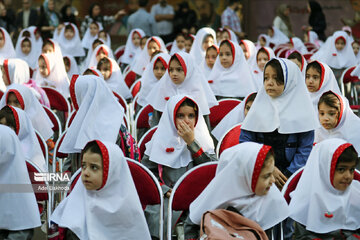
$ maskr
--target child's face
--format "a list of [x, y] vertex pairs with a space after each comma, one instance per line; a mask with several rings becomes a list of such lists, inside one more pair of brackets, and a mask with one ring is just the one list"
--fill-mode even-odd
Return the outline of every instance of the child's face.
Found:
[[264, 73], [264, 87], [266, 92], [270, 97], [275, 98], [281, 95], [284, 90], [284, 84], [280, 84], [276, 81], [278, 78], [276, 70], [271, 66], [270, 65], [266, 67]]
[[3, 48], [5, 44], [5, 38], [2, 32], [0, 30], [0, 48]]
[[90, 28], [89, 26], [90, 30], [90, 34], [93, 36], [96, 36], [98, 34], [99, 30], [99, 29], [98, 25], [94, 24], [90, 24]]
[[111, 76], [111, 69], [110, 64], [103, 64], [99, 67], [101, 68], [99, 69], [103, 76], [105, 80], [108, 80]]
[[184, 82], [185, 78], [185, 74], [182, 67], [178, 61], [173, 59], [170, 63], [169, 66], [169, 74], [171, 79], [173, 83], [178, 85]]
[[223, 31], [222, 34], [222, 40], [231, 40], [230, 37], [229, 33], [227, 31]]
[[263, 47], [266, 45], [266, 41], [262, 36], [259, 40], [260, 46]]
[[75, 35], [74, 31], [71, 29], [66, 29], [64, 33], [65, 38], [68, 40], [74, 39], [73, 38]]
[[98, 42], [96, 42], [92, 44], [92, 50], [95, 50], [96, 47], [102, 44]]
[[139, 47], [140, 45], [141, 39], [138, 33], [136, 32], [134, 32], [132, 36], [132, 43], [133, 43], [135, 47]]
[[250, 54], [247, 50], [245, 45], [241, 43], [240, 45], [242, 49], [246, 59], [248, 60], [250, 56]]
[[140, 42], [140, 45], [141, 49], [144, 49], [146, 42], [148, 38], [142, 38]]
[[161, 61], [162, 60], [157, 60], [153, 69], [154, 76], [158, 79], [156, 80], [160, 80], [163, 75], [165, 74], [166, 70], [166, 69]]
[[189, 53], [191, 49], [192, 45], [192, 41], [190, 40], [185, 40], [185, 49], [187, 53]]
[[104, 52], [103, 48], [102, 50], [101, 48], [96, 56], [96, 59], [98, 63], [102, 58], [103, 58], [107, 56], [108, 55]]
[[344, 191], [349, 187], [354, 177], [354, 173], [356, 165], [356, 161], [355, 160], [351, 162], [339, 162], [336, 167], [333, 179], [333, 185], [337, 190]]
[[150, 41], [148, 44], [147, 50], [150, 57], [151, 56], [152, 56], [153, 53], [160, 50], [160, 48], [156, 42], [154, 41]]
[[88, 151], [83, 154], [82, 163], [82, 167], [81, 176], [83, 184], [87, 190], [95, 190], [99, 189], [102, 185], [103, 179], [103, 163], [101, 154], [95, 153], [90, 152], [92, 151]]
[[67, 72], [69, 72], [71, 68], [70, 63], [69, 65], [69, 61], [65, 61], [64, 59], [64, 63], [66, 71]]
[[45, 78], [49, 76], [50, 72], [48, 70], [47, 65], [44, 59], [41, 56], [41, 59], [40, 57], [38, 61], [39, 67], [39, 71], [41, 76]]
[[185, 39], [184, 37], [180, 35], [181, 36], [177, 36], [176, 38], [176, 42], [179, 49], [182, 50], [185, 46]]
[[253, 101], [249, 101], [245, 104], [244, 113], [245, 117], [246, 117], [253, 103]]
[[257, 63], [260, 70], [263, 71], [264, 69], [265, 64], [269, 61], [269, 57], [266, 53], [262, 52], [260, 52], [257, 56]]
[[44, 53], [50, 53], [54, 52], [54, 47], [50, 44], [46, 44], [42, 49], [42, 53], [46, 54]]
[[1, 65], [1, 69], [3, 81], [4, 82], [6, 86], [10, 85], [10, 81], [7, 77], [7, 75], [4, 67], [2, 66]]
[[352, 45], [353, 50], [355, 55], [357, 55], [359, 51], [360, 46], [359, 45], [357, 42], [354, 42]]
[[267, 34], [269, 37], [273, 37], [274, 33], [275, 32], [271, 29], [269, 29], [267, 30]]
[[345, 40], [342, 38], [338, 38], [340, 39], [337, 39], [335, 43], [335, 48], [336, 46], [337, 51], [340, 51], [344, 49], [345, 45]]
[[219, 55], [220, 62], [223, 67], [226, 68], [230, 68], [233, 63], [233, 54], [230, 48], [227, 44], [223, 44], [220, 48]]
[[23, 54], [28, 55], [30, 53], [31, 49], [31, 43], [28, 41], [23, 41], [21, 44], [21, 49]]
[[293, 59], [288, 59], [291, 61], [295, 63], [299, 68], [301, 71], [302, 63], [295, 58]]
[[315, 92], [319, 90], [320, 83], [321, 79], [321, 75], [320, 74], [315, 68], [312, 67], [308, 69], [306, 73], [306, 77], [305, 81], [309, 92]]
[[8, 105], [20, 108], [21, 109], [22, 109], [21, 105], [16, 96], [14, 93], [10, 92], [7, 99], [7, 105]]
[[333, 107], [331, 107], [324, 103], [321, 103], [318, 108], [319, 119], [321, 124], [325, 129], [330, 130], [336, 127], [338, 122], [339, 113], [337, 109]]
[[2, 125], [9, 126], [12, 130], [16, 132], [16, 128], [15, 130], [14, 127], [7, 123], [6, 118], [4, 117], [0, 119], [0, 124]]
[[207, 36], [204, 40], [202, 44], [202, 47], [205, 52], [206, 50], [206, 49], [214, 44], [214, 40], [212, 36]]
[[196, 114], [194, 108], [189, 106], [181, 106], [176, 113], [175, 122], [177, 129], [178, 129], [179, 124], [184, 123], [189, 126], [191, 130], [194, 130], [196, 119]]
[[209, 68], [212, 69], [215, 62], [218, 54], [216, 50], [212, 48], [208, 50], [205, 57], [206, 63]]
[[102, 40], [107, 40], [107, 34], [104, 32], [100, 32], [99, 34], [99, 38], [104, 39]]
[[255, 190], [255, 194], [258, 196], [263, 196], [267, 194], [270, 189], [270, 188], [275, 181], [273, 174], [275, 168], [274, 163], [274, 157], [272, 156], [270, 156], [268, 160], [267, 160], [265, 164], [262, 168], [256, 185]]

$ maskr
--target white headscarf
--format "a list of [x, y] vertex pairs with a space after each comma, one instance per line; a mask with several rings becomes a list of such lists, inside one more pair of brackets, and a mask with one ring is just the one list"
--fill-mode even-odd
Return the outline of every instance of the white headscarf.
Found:
[[206, 124], [201, 112], [201, 109], [191, 97], [184, 95], [177, 95], [170, 98], [159, 122], [157, 131], [154, 134], [150, 142], [146, 144], [146, 149], [145, 154], [149, 156], [150, 161], [176, 169], [178, 168], [185, 167], [193, 160], [190, 152], [187, 148], [187, 145], [183, 139], [178, 135], [175, 123], [175, 116], [182, 102], [188, 99], [195, 103], [198, 110], [198, 114], [194, 132], [195, 139], [197, 140], [203, 151], [212, 154], [214, 153], [214, 145]]
[[[178, 85], [173, 83], [167, 71], [159, 81], [148, 95], [146, 101], [155, 109], [162, 112], [165, 110], [165, 106], [168, 99], [172, 96], [180, 94], [185, 94], [190, 96], [195, 99], [195, 100], [200, 107], [203, 114], [208, 115], [212, 106], [219, 105], [213, 93], [205, 79], [201, 71], [195, 66], [194, 61], [190, 54], [184, 52], [173, 54], [180, 62], [185, 74], [184, 82]], [[171, 60], [170, 60], [168, 64], [169, 65]]]
[[[35, 38], [27, 37], [21, 37], [23, 38], [19, 38], [16, 45], [16, 57], [21, 59], [27, 62], [27, 63], [32, 69], [36, 68], [37, 64], [37, 60], [39, 55], [39, 51], [36, 50], [35, 45]], [[28, 39], [29, 40], [31, 44], [31, 48], [30, 52], [26, 55], [22, 52], [21, 46], [22, 42], [26, 39]]]
[[[90, 49], [92, 49], [92, 45], [93, 41], [97, 38], [97, 35], [93, 36], [91, 35], [90, 31], [90, 27], [88, 27], [82, 39], [82, 44], [83, 48]], [[99, 22], [93, 22], [96, 23], [98, 26], [100, 32], [103, 28], [102, 24]]]
[[237, 97], [244, 97], [251, 92], [256, 91], [256, 87], [248, 64], [246, 60], [243, 52], [240, 46], [229, 40], [224, 40], [223, 42], [227, 41], [230, 43], [233, 57], [233, 63], [229, 68], [225, 68], [221, 65], [220, 60], [220, 56], [218, 55], [212, 70], [208, 78], [211, 88], [216, 96]]
[[160, 53], [153, 57], [153, 58], [150, 63], [146, 66], [145, 70], [142, 76], [139, 80], [141, 81], [141, 88], [137, 96], [138, 96], [137, 102], [142, 106], [144, 106], [148, 104], [146, 98], [152, 89], [159, 80], [155, 77], [153, 70], [156, 63], [159, 59], [161, 61], [167, 72], [168, 68], [168, 64], [170, 59], [170, 55], [166, 53]]
[[307, 63], [308, 65], [307, 61], [303, 55], [302, 53], [297, 50], [291, 49], [290, 49], [286, 51], [285, 56], [286, 58], [290, 58], [289, 57], [292, 53], [297, 52], [301, 57], [301, 65], [300, 70], [304, 77], [305, 77], [306, 73]]
[[121, 124], [123, 121], [124, 111], [103, 79], [93, 75], [88, 75], [86, 76], [80, 76], [71, 80], [70, 90], [72, 102], [77, 113], [74, 118], [72, 123], [68, 129], [60, 148], [60, 152], [67, 153], [73, 153], [80, 152], [89, 140], [96, 139], [113, 142], [116, 142], [119, 132]]
[[[242, 125], [242, 129], [255, 132], [272, 132], [278, 129], [278, 132], [284, 134], [298, 133], [313, 130], [319, 127], [319, 125], [316, 114], [313, 108], [310, 96], [306, 87], [304, 79], [297, 65], [288, 59], [275, 58], [281, 65], [284, 78], [284, 90], [282, 94], [275, 98], [270, 97], [266, 92], [264, 87], [261, 88], [249, 112]], [[264, 67], [266, 68], [268, 64]]]
[[255, 45], [252, 41], [248, 40], [241, 40], [239, 44], [243, 44], [245, 46], [246, 50], [249, 54], [249, 58], [247, 60], [248, 64], [252, 64], [255, 60], [256, 62], [256, 50], [257, 52]]
[[284, 44], [289, 42], [289, 39], [284, 33], [274, 26], [272, 28], [273, 32], [273, 36], [269, 38], [269, 41], [275, 45], [276, 46], [280, 44]]
[[37, 27], [33, 26], [31, 26], [26, 29], [27, 30], [31, 33], [30, 34], [32, 39], [34, 39], [34, 45], [32, 45], [32, 48], [34, 48], [36, 53], [36, 55], [35, 53], [36, 58], [40, 55], [42, 51], [42, 47], [43, 41], [40, 35], [38, 39], [36, 39], [36, 35], [37, 31], [39, 31]]
[[275, 57], [274, 51], [271, 48], [267, 47], [263, 47], [258, 49], [254, 60], [255, 60], [254, 64], [251, 65], [249, 64], [252, 69], [253, 78], [256, 86], [257, 90], [261, 89], [263, 86], [264, 76], [263, 72], [259, 67], [257, 61], [257, 57], [259, 53], [259, 50], [263, 49], [267, 53], [269, 60], [269, 62], [272, 58], [276, 58]]
[[216, 39], [216, 35], [215, 31], [212, 28], [206, 27], [202, 28], [196, 33], [195, 39], [192, 45], [190, 52], [191, 55], [194, 59], [196, 64], [201, 64], [202, 60], [205, 58], [206, 50], [204, 50], [202, 46], [205, 39], [204, 38], [208, 35], [212, 35], [214, 42], [215, 45], [217, 43]]
[[[2, 192], [0, 199], [0, 219], [4, 219], [0, 223], [0, 229], [15, 231], [27, 229], [35, 228], [41, 225], [39, 211], [35, 196], [33, 192]], [[26, 185], [31, 187], [31, 183], [29, 177], [24, 155], [18, 138], [15, 134], [13, 130], [6, 126], [0, 125], [0, 184], [10, 186], [13, 184], [17, 184]]]
[[18, 58], [13, 58], [11, 59], [5, 59], [3, 63], [3, 66], [8, 79], [10, 82], [10, 84], [14, 83], [23, 84], [27, 83], [30, 79], [30, 73], [29, 66], [25, 61]]
[[33, 127], [39, 132], [42, 137], [46, 140], [52, 137], [53, 133], [52, 129], [53, 125], [51, 121], [45, 111], [43, 107], [33, 93], [31, 89], [23, 85], [18, 84], [14, 83], [15, 84], [10, 85], [7, 90], [4, 94], [0, 101], [0, 108], [4, 107], [7, 103], [8, 93], [14, 93], [23, 109], [31, 120]]
[[70, 64], [70, 69], [67, 73], [68, 79], [71, 79], [74, 74], [78, 74], [80, 73], [79, 68], [76, 61], [74, 57], [70, 55], [64, 55], [63, 59], [64, 58], [67, 58], [69, 60]]
[[103, 182], [101, 188], [97, 190], [87, 190], [83, 184], [82, 180], [79, 179], [71, 193], [57, 206], [50, 219], [61, 227], [67, 228], [74, 232], [78, 238], [83, 240], [96, 239], [120, 239], [124, 240], [151, 239], [149, 231], [133, 179], [126, 160], [120, 148], [113, 143], [96, 141], [101, 150], [103, 162]]
[[[350, 42], [347, 33], [343, 31], [336, 31], [332, 36], [328, 38], [318, 51], [310, 59], [322, 61], [326, 63], [332, 68], [338, 69], [350, 67], [355, 66], [357, 63], [356, 58], [351, 45], [352, 42]], [[345, 41], [345, 48], [338, 52], [335, 46], [335, 43], [339, 38], [343, 38]]]
[[308, 38], [308, 42], [314, 44], [318, 47], [319, 47], [324, 43], [320, 40], [319, 39], [318, 34], [316, 32], [312, 31], [308, 31], [307, 34]]
[[136, 57], [141, 51], [141, 47], [139, 46], [137, 47], [133, 44], [132, 39], [133, 36], [136, 32], [140, 37], [141, 38], [145, 36], [145, 32], [141, 29], [137, 28], [135, 29], [133, 29], [128, 36], [124, 51], [123, 55], [120, 57], [120, 61], [121, 63], [130, 64], [136, 59]]
[[242, 102], [235, 107], [225, 116], [211, 132], [214, 137], [218, 140], [220, 140], [223, 135], [230, 129], [235, 125], [236, 125], [242, 122], [245, 118], [244, 109], [245, 111], [245, 105], [247, 104], [248, 100], [251, 95], [256, 94], [256, 92], [253, 92], [248, 95]]
[[303, 54], [307, 54], [308, 52], [307, 48], [306, 47], [300, 38], [296, 37], [292, 37], [290, 40], [290, 42], [293, 46], [293, 49], [297, 50], [299, 52], [303, 55]]
[[105, 31], [106, 37], [106, 39], [100, 38], [100, 31], [102, 30], [100, 30], [97, 37], [98, 38], [103, 40], [107, 46], [111, 48], [111, 39], [110, 35], [106, 32]]
[[96, 69], [98, 62], [96, 58], [100, 51], [101, 49], [110, 59], [114, 59], [114, 56], [111, 49], [105, 44], [100, 44], [102, 45], [97, 46], [91, 54], [87, 68], [95, 67]]
[[[212, 70], [213, 69], [209, 67], [206, 62], [206, 54], [200, 66], [202, 71], [205, 78], [206, 79], [208, 79], [209, 76]], [[212, 46], [208, 47], [207, 51], [210, 48], [214, 49], [214, 47], [217, 52], [217, 54], [219, 54], [219, 50], [218, 46], [213, 44]]]
[[[83, 48], [81, 43], [79, 31], [75, 24], [70, 23], [66, 23], [64, 27], [62, 29], [59, 36], [58, 41], [63, 55], [69, 55], [75, 57], [80, 57], [85, 56], [85, 52]], [[65, 38], [65, 29], [69, 24], [72, 28], [74, 32], [74, 36], [73, 38], [69, 40]]]
[[217, 209], [225, 209], [230, 206], [235, 207], [243, 216], [257, 222], [265, 231], [288, 217], [288, 207], [286, 201], [279, 191], [276, 186], [272, 186], [267, 194], [263, 196], [259, 196], [255, 195], [255, 188], [266, 156], [271, 147], [253, 142], [247, 142], [235, 146], [224, 151], [220, 158], [215, 177], [203, 191], [190, 205], [190, 218], [192, 222], [199, 225], [203, 214], [207, 211]]
[[340, 191], [335, 188], [332, 183], [338, 158], [345, 149], [351, 145], [340, 139], [329, 139], [315, 145], [308, 159], [303, 172], [295, 190], [291, 195], [291, 201], [289, 206], [290, 212], [290, 217], [301, 224], [306, 226], [306, 230], [318, 233], [326, 233], [337, 230], [356, 230], [360, 228], [360, 219], [359, 221], [360, 207], [358, 200], [360, 197], [360, 183], [354, 179], [350, 186], [344, 191]]
[[2, 27], [0, 27], [0, 32], [2, 33], [4, 40], [4, 45], [0, 50], [0, 59], [1, 63], [4, 59], [10, 58], [14, 58], [16, 57], [16, 53], [10, 36], [8, 32]]
[[150, 42], [151, 41], [155, 41], [156, 43], [159, 47], [160, 51], [164, 53], [168, 53], [168, 52], [165, 45], [163, 41], [160, 37], [154, 36], [153, 36], [148, 39], [147, 40], [144, 49], [142, 49], [140, 53], [136, 55], [136, 57], [133, 62], [131, 68], [132, 71], [141, 76], [142, 75], [144, 70], [145, 70], [146, 65], [150, 62], [151, 56], [149, 56], [148, 51], [148, 46]]
[[260, 40], [263, 39], [265, 40], [265, 47], [269, 47], [270, 43], [270, 37], [268, 35], [264, 34], [260, 34], [258, 37], [257, 44], [256, 44], [257, 46], [255, 47], [259, 48], [263, 47], [260, 45]]

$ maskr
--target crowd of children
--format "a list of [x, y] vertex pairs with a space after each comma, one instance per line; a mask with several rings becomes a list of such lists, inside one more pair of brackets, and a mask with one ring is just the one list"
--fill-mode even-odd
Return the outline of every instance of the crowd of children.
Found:
[[[241, 40], [229, 29], [200, 28], [195, 35], [177, 34], [173, 42], [166, 45], [159, 36], [146, 36], [142, 29], [134, 29], [129, 34], [125, 45], [113, 52], [109, 35], [98, 22], [92, 22], [81, 39], [76, 25], [67, 23], [55, 31], [52, 39], [41, 39], [35, 27], [26, 28], [20, 33], [15, 49], [6, 30], [0, 27], [0, 52], [1, 70], [0, 91], [0, 186], [31, 185], [26, 164], [31, 163], [44, 173], [59, 169], [57, 158], [47, 162], [48, 156], [44, 156], [39, 140], [44, 138], [51, 153], [56, 142], [57, 151], [68, 155], [60, 167], [63, 172], [81, 173], [70, 194], [55, 199], [46, 216], [39, 214], [37, 200], [33, 191], [0, 190], [0, 239], [31, 239], [36, 228], [43, 224], [47, 234], [53, 239], [162, 239], [166, 232], [159, 232], [159, 224], [178, 224], [178, 217], [184, 223], [185, 239], [197, 239], [203, 213], [210, 210], [233, 208], [245, 217], [259, 224], [270, 239], [360, 239], [360, 176], [356, 168], [359, 162], [360, 144], [359, 130], [360, 120], [354, 112], [356, 108], [360, 65], [359, 45], [346, 31], [337, 31], [323, 43], [313, 31], [304, 32], [304, 41], [296, 37], [288, 38], [275, 27], [260, 35], [256, 43], [246, 39]], [[184, 213], [174, 212], [170, 220], [164, 213], [165, 223], [161, 222], [159, 206], [143, 206], [126, 159], [133, 159], [154, 174], [162, 188], [165, 214], [175, 185], [179, 179], [191, 169], [206, 162], [217, 162], [216, 175]], [[134, 120], [148, 104], [153, 110], [148, 126], [157, 128], [141, 153], [138, 142], [147, 129], [138, 129]], [[237, 145], [225, 150], [217, 160], [216, 145], [231, 128], [241, 123], [241, 130]], [[227, 112], [216, 126], [211, 125], [212, 109], [224, 98], [236, 99], [242, 102]], [[56, 90], [73, 110], [70, 116], [60, 113], [47, 89]], [[286, 201], [283, 195], [293, 176], [300, 174], [298, 183], [290, 195], [291, 201]], [[345, 69], [357, 66], [352, 74], [355, 79], [345, 84], [341, 76]], [[64, 132], [60, 139], [52, 117], [58, 116]], [[141, 85], [136, 93], [131, 87], [136, 79]]]

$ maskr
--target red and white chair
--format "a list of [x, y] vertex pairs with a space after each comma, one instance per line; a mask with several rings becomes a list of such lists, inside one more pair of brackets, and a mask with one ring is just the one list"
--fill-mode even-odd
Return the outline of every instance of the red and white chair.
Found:
[[210, 124], [211, 128], [215, 128], [218, 123], [234, 108], [239, 104], [241, 103], [241, 101], [236, 99], [222, 99], [218, 101], [219, 105], [211, 107], [210, 110], [210, 114], [209, 116], [210, 120]]
[[[57, 133], [57, 137], [58, 136], [62, 134], [62, 125], [57, 115], [49, 108], [45, 106], [43, 106], [44, 109], [46, 113], [50, 119], [53, 125], [52, 131], [53, 129], [54, 133]], [[58, 139], [54, 139], [55, 141]], [[66, 123], [65, 126], [66, 128]]]
[[115, 50], [114, 55], [117, 61], [124, 53], [125, 49], [125, 45], [121, 45], [123, 46], [120, 46]]
[[139, 92], [141, 88], [141, 82], [140, 80], [136, 80], [132, 85], [130, 89], [130, 91], [133, 97], [135, 97]]
[[358, 95], [355, 84], [356, 83], [360, 82], [359, 78], [355, 76], [351, 76], [352, 71], [357, 67], [355, 66], [345, 69], [343, 72], [340, 79], [340, 86], [342, 94], [348, 98], [350, 106], [353, 110], [358, 111], [360, 108], [359, 102]]
[[227, 131], [224, 135], [220, 140], [217, 145], [216, 150], [217, 158], [219, 159], [222, 152], [228, 148], [232, 147], [238, 144], [239, 144], [239, 139], [241, 131], [241, 124], [237, 124]]
[[49, 166], [48, 149], [48, 147], [45, 140], [44, 139], [36, 129], [35, 132], [37, 138], [42, 151], [44, 157], [46, 162], [46, 166]]
[[137, 77], [135, 72], [131, 71], [128, 71], [124, 76], [124, 80], [129, 89], [130, 89], [133, 84], [136, 80], [136, 76]]
[[136, 138], [137, 141], [141, 136], [137, 137], [137, 131], [138, 133], [139, 129], [150, 129], [149, 120], [149, 113], [153, 112], [154, 110], [152, 106], [148, 104], [149, 105], [144, 106], [137, 114], [135, 119], [135, 123], [133, 128], [133, 132], [132, 136]]
[[70, 104], [66, 98], [58, 91], [54, 88], [50, 87], [42, 87], [46, 94], [49, 99], [50, 104], [50, 108], [53, 110], [55, 109], [57, 111], [63, 112], [64, 116], [64, 121], [62, 124], [63, 128], [71, 111], [71, 107]]
[[146, 143], [150, 141], [153, 135], [157, 129], [157, 126], [155, 126], [147, 131], [141, 138], [138, 144], [140, 153], [140, 160], [143, 157], [146, 149]]

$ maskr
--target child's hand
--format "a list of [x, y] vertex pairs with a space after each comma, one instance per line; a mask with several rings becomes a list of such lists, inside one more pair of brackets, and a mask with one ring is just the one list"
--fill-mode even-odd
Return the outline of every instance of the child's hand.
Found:
[[194, 140], [194, 131], [182, 120], [178, 123], [177, 128], [178, 126], [178, 130], [177, 132], [179, 136], [183, 138], [187, 145], [190, 145]]
[[279, 189], [281, 191], [287, 180], [287, 178], [276, 166], [273, 174], [275, 179], [275, 183], [276, 185]]

